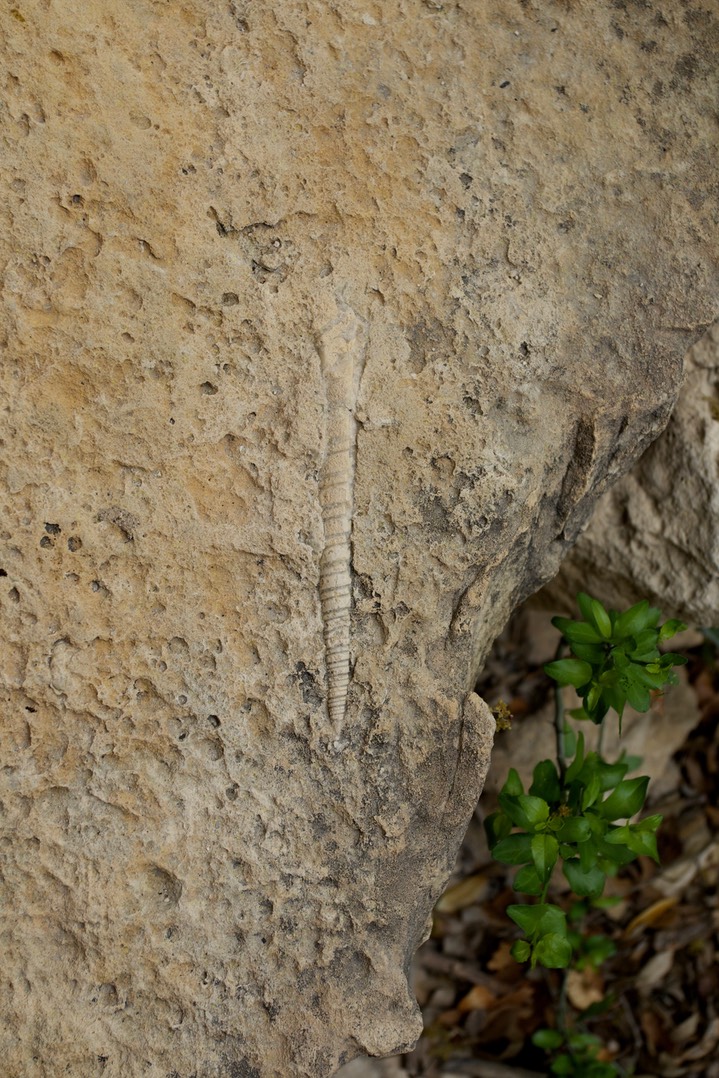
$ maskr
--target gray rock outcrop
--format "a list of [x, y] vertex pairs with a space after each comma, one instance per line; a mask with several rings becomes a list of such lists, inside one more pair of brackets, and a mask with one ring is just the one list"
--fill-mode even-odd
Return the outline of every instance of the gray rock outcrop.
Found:
[[471, 687], [484, 655], [516, 604], [552, 576], [603, 492], [660, 432], [673, 406], [684, 353], [717, 312], [715, 16], [700, 5], [559, 3], [304, 0], [89, 3], [3, 6], [2, 394], [1, 675], [2, 1062], [6, 1078], [324, 1078], [354, 1055], [391, 1053], [416, 1038], [420, 1022], [404, 975], [483, 785], [493, 721]]

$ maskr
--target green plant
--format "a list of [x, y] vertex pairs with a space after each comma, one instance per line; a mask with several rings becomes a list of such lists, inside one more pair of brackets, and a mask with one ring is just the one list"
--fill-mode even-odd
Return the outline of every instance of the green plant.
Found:
[[[520, 893], [539, 898], [539, 904], [513, 904], [506, 912], [525, 934], [511, 949], [515, 959], [556, 969], [570, 965], [572, 945], [564, 910], [546, 901], [551, 878], [558, 862], [574, 894], [595, 900], [602, 895], [607, 877], [642, 854], [658, 860], [656, 834], [662, 817], [654, 814], [634, 824], [629, 821], [644, 808], [649, 777], [625, 777], [637, 761], [624, 755], [610, 763], [597, 751], [586, 752], [584, 734], [573, 734], [564, 717], [560, 690], [557, 694], [557, 760], [542, 759], [534, 768], [532, 783], [526, 792], [516, 769], [511, 769], [499, 796], [499, 809], [485, 820], [491, 853], [501, 863], [520, 866], [512, 886]], [[676, 653], [661, 654], [657, 645], [686, 627], [676, 619], [659, 626], [660, 612], [643, 600], [622, 614], [606, 610], [600, 602], [581, 592], [577, 599], [584, 620], [552, 619], [563, 635], [560, 652], [567, 646], [572, 656], [546, 664], [545, 671], [561, 687], [573, 685], [583, 702], [571, 715], [600, 724], [611, 706], [621, 719], [626, 702], [639, 711], [649, 710], [650, 694], [677, 680], [672, 668], [687, 661]]]
[[548, 1028], [539, 1030], [531, 1037], [534, 1044], [548, 1052], [556, 1052], [561, 1049], [555, 1056], [550, 1068], [550, 1073], [559, 1076], [576, 1076], [576, 1078], [615, 1078], [618, 1072], [613, 1063], [602, 1061], [599, 1057], [602, 1050], [601, 1039], [589, 1033], [577, 1031], [567, 1032]]
[[576, 621], [555, 616], [552, 621], [568, 644], [574, 658], [559, 659], [545, 666], [545, 672], [561, 686], [570, 685], [575, 687], [583, 703], [573, 714], [578, 719], [589, 719], [596, 724], [600, 724], [611, 707], [617, 712], [620, 722], [627, 701], [636, 711], [646, 712], [650, 706], [652, 690], [659, 690], [678, 681], [672, 667], [686, 663], [685, 657], [675, 653], [661, 654], [657, 646], [687, 628], [680, 620], [672, 619], [659, 626], [660, 611], [643, 600], [622, 614], [606, 610], [602, 603], [581, 592], [577, 598], [584, 620]]
[[[601, 755], [601, 728], [597, 750], [586, 751], [584, 735], [570, 727], [564, 714], [562, 688], [573, 686], [582, 704], [570, 712], [572, 718], [600, 725], [610, 710], [617, 712], [620, 727], [626, 704], [643, 713], [650, 708], [651, 695], [678, 681], [673, 668], [687, 661], [681, 654], [659, 652], [660, 645], [687, 627], [675, 618], [659, 625], [660, 612], [644, 600], [622, 613], [607, 609], [597, 600], [581, 592], [577, 598], [582, 620], [555, 617], [552, 623], [563, 633], [556, 659], [544, 668], [555, 683], [556, 760], [544, 759], [536, 764], [528, 791], [512, 768], [499, 795], [499, 809], [485, 820], [490, 849], [497, 861], [518, 867], [513, 884], [515, 891], [539, 901], [510, 905], [506, 912], [524, 934], [513, 945], [511, 953], [519, 961], [554, 969], [567, 969], [574, 956], [576, 968], [596, 967], [614, 952], [614, 944], [604, 936], [583, 936], [577, 925], [589, 907], [608, 901], [601, 898], [607, 878], [642, 854], [658, 861], [656, 833], [663, 817], [654, 814], [632, 823], [646, 804], [648, 776], [626, 777], [641, 762], [623, 753], [613, 762]], [[534, 1042], [556, 1053], [551, 1073], [600, 1078], [621, 1072], [598, 1057], [600, 1041], [576, 1028], [568, 1030], [562, 1014], [559, 1029], [538, 1031]], [[553, 874], [559, 865], [575, 897], [569, 920], [563, 908], [547, 900]]]

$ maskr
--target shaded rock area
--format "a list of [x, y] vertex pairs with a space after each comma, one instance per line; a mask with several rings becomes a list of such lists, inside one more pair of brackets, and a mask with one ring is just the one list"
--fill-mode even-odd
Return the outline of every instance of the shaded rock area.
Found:
[[421, 1024], [405, 975], [477, 801], [489, 758], [493, 721], [471, 686], [485, 654], [515, 606], [552, 576], [603, 492], [660, 432], [674, 404], [684, 352], [717, 314], [715, 19], [701, 4], [477, 3], [284, 1], [270, 6], [195, 0], [82, 5], [34, 1], [3, 8], [2, 393], [0, 600], [2, 604], [2, 1058], [7, 1077], [323, 1078], [360, 1053], [380, 1056], [412, 1043]]
[[[338, 1072], [338, 1078], [539, 1078], [549, 1074], [554, 1057], [531, 1042], [535, 1030], [566, 1022], [599, 1038], [603, 1060], [617, 1073], [668, 1078], [719, 1078], [719, 1021], [714, 1010], [719, 984], [719, 814], [715, 794], [719, 769], [719, 656], [716, 643], [695, 632], [685, 632], [676, 644], [689, 660], [678, 685], [654, 699], [648, 714], [624, 713], [624, 748], [644, 756], [637, 772], [650, 775], [648, 812], [664, 815], [659, 832], [660, 865], [643, 856], [606, 881], [610, 908], [596, 909], [574, 922], [584, 941], [569, 972], [532, 969], [513, 960], [509, 950], [518, 933], [505, 908], [517, 898], [512, 886], [516, 869], [491, 859], [482, 820], [497, 807], [496, 796], [511, 763], [528, 772], [527, 744], [534, 744], [534, 761], [554, 753], [554, 736], [544, 716], [553, 689], [540, 666], [556, 649], [557, 637], [547, 614], [523, 605], [493, 646], [477, 686], [489, 702], [508, 702], [514, 715], [511, 729], [498, 733], [483, 794], [464, 840], [450, 884], [434, 908], [432, 936], [414, 958], [412, 981], [424, 1018], [425, 1030], [413, 1052], [389, 1059], [356, 1061]], [[550, 884], [550, 898], [569, 914], [576, 900], [559, 871]], [[616, 716], [605, 731], [604, 752], [615, 757]], [[584, 948], [591, 941], [602, 946], [605, 960], [588, 964]]]
[[635, 467], [602, 497], [588, 526], [550, 586], [541, 593], [538, 601], [553, 607], [570, 605], [576, 592], [584, 587], [618, 608], [644, 597], [696, 625], [719, 625], [719, 324], [715, 324], [686, 356], [684, 379], [679, 398], [664, 434], [652, 444]]

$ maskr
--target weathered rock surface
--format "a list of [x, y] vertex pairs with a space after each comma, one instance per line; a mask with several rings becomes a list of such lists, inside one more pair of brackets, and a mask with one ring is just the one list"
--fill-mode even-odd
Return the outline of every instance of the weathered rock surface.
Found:
[[540, 597], [549, 605], [568, 604], [579, 589], [589, 590], [619, 608], [646, 596], [668, 614], [680, 615], [693, 625], [715, 626], [719, 624], [719, 324], [715, 324], [686, 356], [685, 375], [678, 401], [665, 432], [652, 444], [632, 471], [603, 495], [585, 533], [580, 538], [555, 579]]
[[26, 2], [2, 8], [4, 42], [2, 296], [2, 703], [3, 1069], [8, 1078], [179, 1076], [183, 1078], [323, 1078], [352, 1055], [391, 1053], [419, 1033], [405, 972], [480, 791], [491, 743], [491, 717], [470, 688], [484, 653], [518, 601], [552, 576], [607, 482], [621, 474], [663, 427], [674, 400], [683, 353], [716, 314], [715, 18], [701, 5], [418, 2], [154, 3]]

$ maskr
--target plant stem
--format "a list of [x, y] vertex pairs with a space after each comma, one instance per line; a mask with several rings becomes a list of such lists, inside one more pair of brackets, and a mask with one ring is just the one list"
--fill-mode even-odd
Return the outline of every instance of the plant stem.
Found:
[[567, 971], [563, 970], [562, 980], [557, 1008], [557, 1023], [556, 1021], [557, 1030], [565, 1036], [568, 1034], [567, 1021], [567, 996], [568, 980]]
[[605, 725], [603, 720], [599, 727], [597, 742], [597, 747], [596, 749], [597, 755], [601, 757]]
[[[555, 718], [556, 750], [560, 781], [563, 787], [566, 771], [566, 762], [564, 729], [565, 725], [564, 714], [564, 706], [561, 687], [557, 685], [554, 689], [555, 699]], [[556, 653], [555, 660], [561, 659], [565, 649], [564, 641], [560, 640]]]

